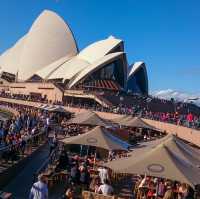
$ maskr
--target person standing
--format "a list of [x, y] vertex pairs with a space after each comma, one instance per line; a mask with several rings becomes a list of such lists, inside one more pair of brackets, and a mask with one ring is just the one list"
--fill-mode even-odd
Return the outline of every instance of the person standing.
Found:
[[104, 167], [102, 167], [98, 169], [99, 173], [99, 175], [102, 185], [104, 182], [104, 180], [108, 180], [109, 178], [108, 170]]
[[46, 181], [46, 177], [42, 174], [41, 173], [38, 177], [38, 181], [35, 183], [33, 185], [30, 192], [29, 199], [48, 199], [48, 187]]
[[110, 185], [108, 180], [106, 179], [105, 179], [103, 184], [99, 186], [101, 187], [98, 188], [98, 193], [108, 196], [111, 195], [113, 195], [114, 191], [112, 186]]

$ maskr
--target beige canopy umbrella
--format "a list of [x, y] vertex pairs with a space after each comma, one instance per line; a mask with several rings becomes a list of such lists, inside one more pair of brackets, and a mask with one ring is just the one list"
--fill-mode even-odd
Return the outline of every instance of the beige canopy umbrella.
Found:
[[94, 146], [100, 148], [102, 148], [108, 150], [127, 150], [127, 149], [130, 145], [127, 143], [112, 135], [108, 130], [103, 127], [98, 126], [88, 132], [81, 135], [79, 135], [72, 137], [63, 139], [62, 142], [66, 144], [74, 144], [83, 145]]
[[156, 128], [150, 125], [145, 122], [140, 118], [138, 117], [134, 117], [134, 118], [127, 120], [123, 121], [122, 124], [122, 125], [130, 127], [143, 128], [149, 129], [156, 130]]
[[144, 128], [149, 129], [156, 130], [156, 128], [148, 124], [140, 118], [138, 117], [133, 117], [129, 115], [130, 116], [123, 116], [113, 119], [112, 122], [116, 123], [123, 126], [133, 127], [140, 128]]
[[196, 166], [200, 166], [200, 151], [197, 150], [190, 146], [184, 142], [179, 138], [177, 136], [171, 135], [169, 138], [164, 141], [164, 144], [173, 152], [177, 154], [183, 158], [187, 160], [191, 163]]
[[130, 156], [134, 156], [136, 157], [142, 155], [147, 152], [151, 150], [161, 144], [163, 144], [168, 147], [169, 150], [175, 153], [183, 159], [185, 159], [185, 161], [187, 161], [195, 166], [199, 167], [200, 165], [200, 150], [194, 148], [189, 145], [182, 140], [178, 137], [172, 134], [168, 134], [168, 135], [162, 138], [147, 142], [140, 143], [140, 145], [136, 146], [132, 152], [128, 154], [130, 154]]
[[76, 115], [75, 118], [70, 119], [68, 122], [68, 123], [75, 124], [91, 125], [94, 126], [102, 126], [107, 127], [105, 126], [110, 126], [111, 124], [100, 117], [94, 112], [92, 111], [86, 111]]
[[200, 184], [200, 170], [197, 168], [193, 166], [179, 156], [168, 149], [168, 147], [163, 144], [160, 144], [160, 145], [151, 150], [150, 151], [143, 154], [144, 155], [140, 154], [140, 157], [133, 156], [129, 158], [113, 161], [106, 164], [104, 165], [106, 166], [117, 172], [123, 173], [140, 174], [145, 174], [145, 173], [150, 176], [159, 177], [178, 181], [187, 183], [188, 184], [193, 187], [196, 185]]
[[128, 120], [132, 119], [133, 117], [130, 115], [126, 116], [128, 115], [122, 115], [124, 116], [120, 116], [111, 120], [114, 124], [115, 123], [119, 124]]
[[[200, 151], [190, 146], [178, 137], [172, 134], [168, 134], [168, 135], [160, 139], [154, 141], [148, 142], [143, 143], [144, 146], [142, 150], [145, 152], [150, 150], [158, 145], [162, 143], [163, 144], [168, 147], [169, 150], [175, 153], [181, 157], [182, 158], [191, 163], [195, 166], [200, 166]], [[137, 148], [136, 151], [138, 150]]]

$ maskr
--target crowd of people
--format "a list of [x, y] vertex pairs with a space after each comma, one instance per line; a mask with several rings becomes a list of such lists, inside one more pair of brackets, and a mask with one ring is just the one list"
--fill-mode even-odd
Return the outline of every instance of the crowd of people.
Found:
[[[95, 193], [102, 194], [108, 196], [114, 194], [114, 190], [110, 182], [110, 175], [109, 171], [105, 167], [99, 166], [98, 168], [94, 167], [94, 156], [90, 155], [82, 157], [79, 155], [72, 155], [65, 150], [62, 150], [58, 160], [55, 168], [55, 172], [58, 173], [63, 171], [67, 172], [67, 175], [63, 182], [66, 186], [62, 195], [62, 199], [68, 199], [81, 198], [82, 191], [90, 191]], [[48, 198], [48, 180], [49, 176], [43, 172], [38, 177], [38, 182], [34, 183], [31, 189], [29, 199], [33, 199], [37, 196], [40, 196], [40, 198]]]
[[[94, 166], [94, 156], [86, 156], [82, 157], [79, 155], [72, 155], [65, 150], [63, 150], [59, 158], [55, 171], [58, 172], [63, 170], [67, 171], [67, 176], [64, 180], [65, 188], [61, 198], [64, 199], [75, 199], [82, 198], [83, 191], [88, 191], [91, 193], [96, 194], [96, 198], [99, 194], [103, 194], [105, 196], [111, 196], [120, 194], [121, 189], [123, 185], [122, 185], [115, 181], [110, 169], [103, 166]], [[133, 198], [138, 199], [189, 199], [194, 198], [194, 190], [190, 186], [185, 183], [181, 183], [177, 181], [173, 181], [168, 179], [148, 176], [145, 174], [144, 176], [140, 175], [135, 175], [129, 176], [127, 183], [132, 187], [131, 192]], [[38, 181], [34, 183], [31, 189], [29, 199], [33, 199], [37, 196], [41, 196], [38, 198], [48, 198], [48, 178], [45, 173], [41, 173], [38, 177]]]
[[49, 122], [51, 115], [45, 112], [43, 112], [34, 108], [12, 104], [5, 103], [4, 106], [8, 106], [11, 107], [17, 111], [17, 114], [12, 116], [13, 117], [8, 118], [4, 121], [0, 121], [0, 145], [1, 157], [1, 161], [6, 161], [6, 162], [10, 160], [13, 161], [19, 159], [19, 155], [24, 155], [25, 149], [27, 145], [30, 142], [37, 142], [38, 136], [39, 134], [48, 132], [49, 124]]
[[167, 179], [157, 178], [148, 176], [144, 175], [146, 176], [136, 176], [136, 182], [134, 188], [134, 194], [136, 199], [153, 199], [157, 198], [170, 199], [186, 199], [193, 198], [194, 194], [194, 192], [192, 188], [188, 185], [185, 183], [180, 183], [176, 181], [172, 181]]
[[[153, 98], [149, 98], [145, 97], [144, 99], [140, 96], [135, 95], [132, 99], [137, 99], [131, 104], [127, 103], [123, 100], [117, 105], [111, 105], [108, 107], [103, 107], [97, 104], [85, 103], [76, 103], [58, 102], [60, 101], [53, 102], [49, 102], [57, 105], [70, 106], [80, 108], [92, 109], [96, 111], [100, 111], [111, 112], [121, 114], [126, 114], [136, 116], [140, 116], [145, 118], [159, 121], [164, 122], [173, 123], [173, 124], [185, 126], [191, 128], [200, 129], [200, 110], [196, 106], [195, 111], [190, 110], [190, 104], [180, 102], [176, 104], [175, 102], [170, 101], [161, 99]], [[0, 93], [0, 96], [14, 99], [18, 99], [25, 100], [48, 103], [48, 99], [44, 98], [20, 94], [12, 95], [8, 93]], [[163, 107], [163, 111], [159, 111], [155, 109], [153, 104], [159, 104], [159, 106]]]
[[[94, 155], [91, 156], [81, 157], [81, 155], [75, 155], [69, 154], [66, 150], [62, 150], [55, 168], [55, 174], [63, 171], [67, 171], [67, 178], [65, 178], [67, 186], [63, 194], [63, 199], [73, 199], [80, 195], [83, 190], [87, 190], [98, 194], [102, 194], [108, 196], [115, 194], [116, 191], [108, 169], [101, 166], [97, 168], [94, 167], [95, 159]], [[9, 147], [9, 150], [5, 150], [2, 155], [2, 160], [8, 161], [9, 159], [14, 160], [17, 158], [17, 154], [23, 154], [29, 139], [40, 133], [43, 131], [47, 137], [51, 126], [51, 122], [54, 114], [31, 107], [9, 103], [1, 103], [5, 106], [8, 106], [16, 110], [19, 113], [8, 120], [0, 122], [0, 148]], [[153, 199], [157, 198], [170, 199], [186, 199], [193, 195], [191, 188], [185, 184], [182, 184], [168, 180], [144, 176], [143, 179], [140, 175], [136, 181], [133, 191], [136, 199]], [[120, 105], [118, 107], [107, 109], [105, 110], [110, 112], [127, 114], [135, 116], [140, 116], [146, 118], [160, 121], [173, 123], [177, 125], [185, 125], [192, 128], [199, 128], [200, 124], [200, 117], [190, 112], [186, 114], [180, 114], [177, 109], [175, 112], [155, 112], [151, 111], [145, 107], [135, 106], [130, 108]], [[31, 189], [29, 198], [31, 199], [40, 198], [38, 199], [48, 198], [48, 177], [42, 172], [38, 177], [38, 181], [34, 183]], [[87, 131], [86, 127], [83, 128], [79, 125], [75, 124], [71, 125], [68, 124], [64, 117], [58, 125], [59, 132], [64, 132], [64, 136], [73, 136], [81, 133]], [[56, 133], [50, 144], [50, 154], [54, 151], [57, 146], [57, 138]], [[98, 106], [96, 108], [100, 111], [106, 111]], [[18, 96], [14, 96], [15, 99], [22, 98]]]

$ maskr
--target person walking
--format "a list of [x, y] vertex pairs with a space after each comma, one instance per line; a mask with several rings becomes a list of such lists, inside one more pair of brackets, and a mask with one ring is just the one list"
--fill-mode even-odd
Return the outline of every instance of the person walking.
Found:
[[41, 173], [38, 177], [38, 181], [35, 183], [33, 185], [30, 192], [29, 199], [48, 199], [48, 187], [46, 181], [46, 177], [42, 174]]

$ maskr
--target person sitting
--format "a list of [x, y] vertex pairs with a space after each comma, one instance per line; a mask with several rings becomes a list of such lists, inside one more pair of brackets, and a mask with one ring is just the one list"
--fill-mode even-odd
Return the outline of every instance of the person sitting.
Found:
[[62, 151], [62, 152], [59, 158], [59, 162], [57, 166], [57, 170], [64, 170], [68, 168], [69, 164], [69, 160], [68, 155], [66, 151]]
[[76, 163], [71, 169], [70, 173], [71, 181], [74, 183], [79, 183], [80, 176], [80, 172]]
[[90, 166], [90, 164], [88, 156], [85, 156], [84, 161], [84, 165], [87, 166], [85, 167]]
[[106, 179], [105, 179], [103, 184], [99, 186], [98, 191], [98, 193], [108, 196], [111, 195], [113, 195], [114, 191], [112, 186], [110, 185], [108, 180]]
[[74, 197], [74, 192], [73, 188], [68, 188], [65, 194], [65, 197], [62, 199], [73, 199]]
[[164, 180], [162, 179], [160, 179], [157, 184], [157, 188], [156, 193], [157, 191], [156, 195], [157, 193], [157, 197], [162, 198], [163, 198], [165, 191], [165, 187]]
[[188, 188], [186, 184], [184, 183], [183, 182], [179, 188], [178, 193], [178, 199], [186, 199], [188, 195]]
[[172, 186], [170, 182], [167, 182], [167, 187], [166, 188], [167, 190], [164, 195], [163, 199], [175, 199], [173, 189], [172, 191]]
[[96, 178], [92, 178], [92, 180], [90, 184], [90, 188], [89, 186], [90, 191], [97, 193], [98, 193], [98, 191], [100, 184], [100, 178], [98, 177], [94, 177]]
[[88, 189], [90, 179], [90, 175], [87, 169], [87, 167], [83, 167], [83, 168], [80, 173], [80, 182], [84, 187], [84, 189]]

